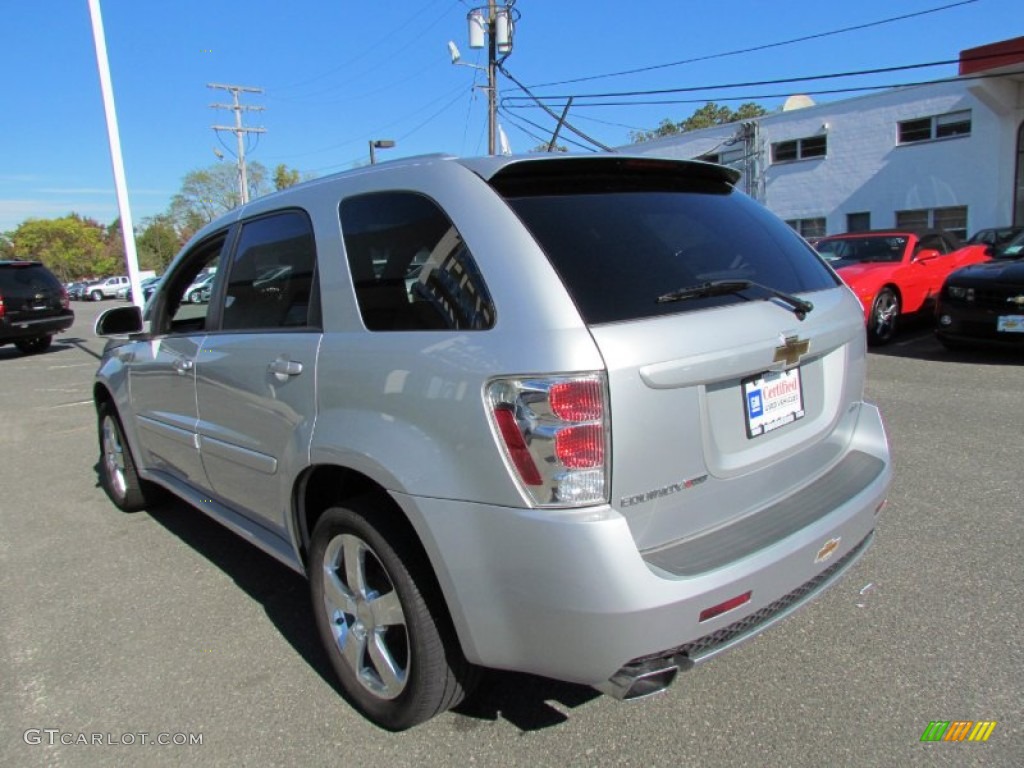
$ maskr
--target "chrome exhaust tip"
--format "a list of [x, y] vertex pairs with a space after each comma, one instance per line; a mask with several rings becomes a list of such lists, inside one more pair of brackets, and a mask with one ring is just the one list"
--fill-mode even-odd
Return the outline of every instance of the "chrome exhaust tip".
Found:
[[625, 665], [612, 676], [608, 681], [594, 686], [597, 690], [618, 700], [631, 700], [650, 696], [664, 691], [674, 682], [679, 672], [693, 666], [693, 662], [685, 656], [658, 658]]

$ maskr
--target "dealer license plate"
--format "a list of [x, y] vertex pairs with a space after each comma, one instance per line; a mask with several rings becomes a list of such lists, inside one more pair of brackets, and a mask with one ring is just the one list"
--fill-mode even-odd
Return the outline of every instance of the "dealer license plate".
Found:
[[747, 433], [749, 438], [758, 437], [802, 418], [805, 414], [802, 393], [802, 385], [799, 367], [780, 372], [770, 372], [743, 381], [743, 391]]
[[1010, 315], [1006, 316], [999, 316], [997, 320], [997, 331], [1001, 332], [1016, 333], [1024, 333], [1024, 315]]

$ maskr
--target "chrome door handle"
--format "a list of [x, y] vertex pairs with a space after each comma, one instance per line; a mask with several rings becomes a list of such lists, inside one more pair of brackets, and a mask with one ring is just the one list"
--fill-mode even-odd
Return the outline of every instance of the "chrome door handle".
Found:
[[289, 360], [285, 358], [278, 358], [268, 366], [269, 371], [275, 375], [279, 380], [283, 381], [292, 376], [296, 376], [302, 373], [303, 367], [301, 362]]

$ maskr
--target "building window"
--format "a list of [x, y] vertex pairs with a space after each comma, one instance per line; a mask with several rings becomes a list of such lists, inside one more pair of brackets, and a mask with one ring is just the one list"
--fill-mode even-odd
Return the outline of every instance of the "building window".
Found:
[[736, 148], [708, 154], [702, 155], [696, 158], [697, 160], [721, 165], [730, 166], [743, 160], [745, 151], [741, 148]]
[[965, 110], [936, 116], [898, 122], [898, 144], [906, 144], [962, 136], [968, 136], [971, 132], [971, 110]]
[[822, 135], [773, 143], [771, 146], [773, 163], [782, 163], [827, 156], [827, 136]]
[[871, 230], [870, 217], [870, 212], [847, 213], [847, 232], [861, 232]]
[[823, 216], [818, 218], [812, 218], [787, 220], [786, 223], [805, 238], [822, 237], [826, 236], [826, 220]]
[[896, 227], [903, 229], [926, 229], [931, 228], [944, 230], [961, 239], [965, 239], [967, 234], [968, 206], [954, 206], [939, 208], [896, 211]]

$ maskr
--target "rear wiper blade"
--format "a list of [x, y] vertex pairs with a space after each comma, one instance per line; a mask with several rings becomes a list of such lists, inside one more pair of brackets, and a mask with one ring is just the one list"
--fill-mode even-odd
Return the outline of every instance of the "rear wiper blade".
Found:
[[799, 298], [787, 293], [750, 280], [716, 280], [702, 283], [698, 285], [683, 288], [661, 295], [656, 299], [657, 303], [664, 303], [738, 293], [754, 288], [761, 290], [789, 305], [799, 319], [803, 320], [807, 313], [813, 310], [814, 306], [811, 302]]

